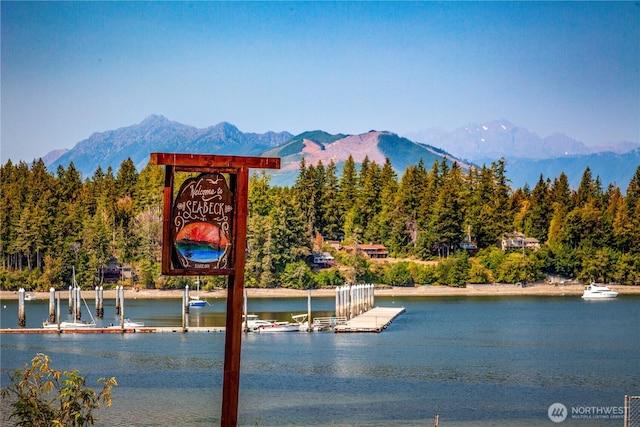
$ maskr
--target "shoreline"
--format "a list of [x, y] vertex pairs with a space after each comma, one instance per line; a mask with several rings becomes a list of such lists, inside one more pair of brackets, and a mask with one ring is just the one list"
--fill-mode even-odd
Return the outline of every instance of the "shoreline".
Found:
[[[381, 297], [388, 296], [426, 297], [455, 296], [480, 296], [484, 297], [501, 296], [582, 296], [584, 285], [579, 283], [561, 284], [538, 283], [523, 287], [512, 284], [471, 284], [464, 288], [423, 285], [415, 287], [393, 287], [387, 286], [375, 288], [375, 296]], [[305, 298], [309, 295], [307, 290], [302, 290], [283, 288], [246, 288], [248, 298]], [[185, 291], [177, 289], [168, 290], [150, 289], [133, 289], [125, 288], [125, 299], [181, 299]], [[640, 295], [640, 286], [606, 285], [621, 295]], [[227, 298], [227, 289], [218, 289], [211, 291], [200, 291], [200, 297], [204, 299]], [[311, 297], [335, 297], [335, 288], [311, 289]], [[18, 300], [18, 291], [4, 291], [0, 292], [0, 300]], [[49, 292], [27, 292], [39, 299], [49, 300]], [[86, 299], [95, 299], [95, 290], [84, 290], [81, 295]], [[103, 294], [105, 299], [115, 299], [115, 289], [107, 289]], [[195, 295], [195, 291], [191, 290], [190, 295]]]

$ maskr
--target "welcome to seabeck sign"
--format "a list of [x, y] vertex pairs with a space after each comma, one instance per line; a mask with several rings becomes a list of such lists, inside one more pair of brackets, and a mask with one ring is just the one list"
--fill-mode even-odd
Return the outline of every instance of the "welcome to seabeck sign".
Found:
[[219, 173], [203, 173], [197, 177], [188, 179], [183, 183], [173, 204], [171, 237], [172, 247], [172, 266], [177, 268], [203, 270], [218, 270], [232, 267], [230, 258], [233, 205], [233, 196], [223, 175]]
[[[206, 155], [170, 153], [151, 153], [150, 164], [165, 165], [162, 262], [162, 274], [171, 276], [208, 275], [228, 275], [237, 274], [237, 269], [244, 267], [244, 250], [246, 243], [246, 211], [248, 187], [248, 168], [278, 169], [280, 165], [280, 158]], [[177, 193], [173, 192], [176, 174], [188, 174], [189, 178], [182, 183]], [[242, 267], [237, 264], [241, 257]]]
[[[272, 158], [186, 154], [174, 153], [151, 153], [149, 165], [165, 165], [162, 262], [162, 275], [227, 275], [227, 307], [225, 331], [225, 356], [224, 361], [221, 426], [228, 427], [237, 426], [239, 390], [245, 255], [249, 172], [249, 168], [280, 169], [280, 158]], [[185, 179], [174, 198], [174, 184], [176, 171], [199, 175]]]

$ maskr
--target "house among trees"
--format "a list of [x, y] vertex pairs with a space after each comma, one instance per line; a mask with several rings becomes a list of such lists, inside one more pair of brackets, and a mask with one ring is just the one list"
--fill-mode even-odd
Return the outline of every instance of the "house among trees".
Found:
[[[378, 244], [361, 244], [357, 246], [357, 253], [364, 255], [372, 259], [379, 259], [388, 258], [389, 254], [388, 250], [384, 245]], [[346, 247], [345, 249], [347, 253], [353, 253], [353, 247]]]
[[135, 273], [133, 269], [130, 265], [126, 264], [125, 265], [118, 263], [118, 261], [115, 257], [111, 257], [105, 266], [98, 269], [98, 279], [99, 283], [116, 283], [120, 280], [127, 279], [134, 279]]
[[502, 238], [499, 244], [500, 249], [504, 251], [511, 250], [520, 250], [524, 248], [535, 250], [540, 249], [540, 244], [538, 239], [531, 237], [526, 237], [524, 233], [516, 232], [512, 232], [503, 234]]
[[320, 267], [330, 267], [334, 265], [334, 259], [332, 255], [328, 252], [314, 252], [313, 255], [313, 264], [314, 264]]

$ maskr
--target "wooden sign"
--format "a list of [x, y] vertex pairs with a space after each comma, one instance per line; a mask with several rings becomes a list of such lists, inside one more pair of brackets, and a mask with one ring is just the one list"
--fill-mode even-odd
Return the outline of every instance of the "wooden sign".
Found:
[[[280, 159], [274, 158], [186, 154], [178, 153], [151, 153], [149, 164], [165, 166], [162, 262], [162, 275], [174, 276], [232, 275], [245, 266], [238, 263], [240, 257], [244, 261], [244, 251], [239, 252], [245, 245], [248, 174], [249, 168], [279, 169]], [[177, 193], [173, 193], [177, 174], [181, 173], [192, 175], [199, 173], [195, 178], [188, 178], [180, 187]]]
[[[222, 427], [237, 427], [238, 411], [244, 277], [249, 172], [249, 168], [280, 169], [280, 158], [272, 158], [186, 154], [178, 153], [151, 153], [149, 163], [153, 165], [165, 165], [162, 264], [162, 273], [166, 275], [227, 275], [227, 303], [221, 422]], [[175, 172], [201, 173], [197, 177], [187, 179], [181, 186], [175, 198], [173, 192]]]
[[173, 204], [171, 219], [171, 231], [170, 235], [172, 250], [172, 267], [180, 269], [195, 269], [199, 271], [217, 271], [232, 268], [230, 257], [232, 237], [233, 196], [223, 175], [219, 173], [203, 173], [197, 177], [188, 179], [183, 183]]

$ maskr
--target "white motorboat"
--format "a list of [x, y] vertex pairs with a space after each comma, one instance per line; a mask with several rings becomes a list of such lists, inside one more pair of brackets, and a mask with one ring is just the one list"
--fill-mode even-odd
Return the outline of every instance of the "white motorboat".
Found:
[[37, 297], [31, 294], [25, 294], [24, 299], [26, 301], [32, 301], [37, 300]]
[[[128, 318], [124, 318], [124, 328], [127, 329], [131, 329], [144, 327], [144, 322], [140, 322], [134, 321]], [[121, 328], [121, 325], [115, 325], [111, 324], [108, 328]]]
[[292, 317], [295, 322], [291, 322], [281, 321], [280, 322], [274, 321], [269, 322], [269, 324], [264, 324], [258, 327], [257, 332], [265, 333], [278, 332], [296, 332], [301, 331], [306, 332], [309, 328], [309, 323], [307, 320], [307, 314], [299, 314], [297, 315], [292, 315]]
[[144, 327], [144, 322], [133, 321], [130, 319], [125, 319], [124, 324], [125, 328], [131, 328], [140, 327]]
[[[80, 329], [95, 328], [97, 323], [93, 322], [76, 321], [78, 322], [70, 321], [61, 321], [60, 324], [60, 329]], [[58, 323], [43, 322], [43, 328], [50, 329], [58, 329]]]
[[306, 332], [309, 330], [309, 321], [307, 320], [308, 314], [299, 314], [297, 315], [292, 315], [292, 317], [297, 323], [299, 327], [299, 331]]
[[246, 326], [246, 330], [254, 332], [262, 326], [271, 326], [274, 322], [272, 321], [259, 319], [258, 315], [252, 314], [247, 314], [243, 319], [243, 327]]
[[282, 322], [273, 322], [268, 325], [262, 325], [257, 328], [256, 332], [265, 333], [288, 332], [296, 332], [300, 331], [300, 326], [298, 323]]
[[603, 285], [599, 285], [593, 282], [586, 286], [585, 285], [584, 291], [582, 297], [584, 299], [611, 299], [617, 297], [618, 293], [612, 290], [608, 287]]

